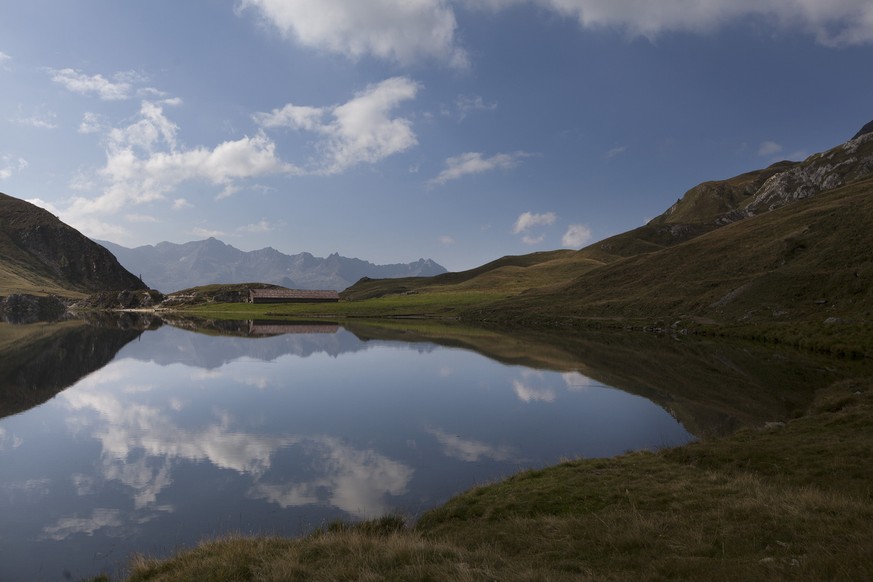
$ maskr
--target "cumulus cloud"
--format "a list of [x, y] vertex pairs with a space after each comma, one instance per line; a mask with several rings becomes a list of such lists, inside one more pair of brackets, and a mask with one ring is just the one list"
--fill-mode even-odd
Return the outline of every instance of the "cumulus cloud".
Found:
[[[81, 196], [74, 198], [64, 214], [66, 220], [92, 236], [112, 234], [117, 235], [116, 229], [99, 221], [96, 216], [115, 213], [128, 206], [162, 199], [186, 181], [202, 181], [221, 187], [224, 195], [233, 192], [237, 181], [277, 173], [297, 173], [296, 168], [281, 161], [276, 155], [274, 142], [262, 132], [236, 140], [226, 141], [212, 148], [202, 146], [188, 149], [179, 145], [177, 137], [178, 126], [167, 117], [160, 103], [143, 101], [136, 121], [127, 126], [112, 128], [106, 133], [106, 163], [94, 177], [104, 185], [102, 193], [92, 198]], [[183, 199], [178, 199], [171, 204], [174, 209], [187, 207]], [[95, 183], [89, 180], [81, 180], [83, 189], [95, 188]]]
[[480, 152], [469, 152], [446, 159], [446, 167], [437, 177], [430, 181], [430, 185], [440, 185], [467, 175], [480, 173], [498, 169], [509, 169], [517, 166], [521, 159], [531, 155], [525, 152], [503, 153], [486, 158]]
[[783, 28], [803, 31], [814, 36], [819, 43], [829, 46], [864, 44], [873, 42], [873, 5], [867, 0], [835, 0], [828, 2], [817, 0], [663, 0], [656, 2], [645, 0], [613, 0], [606, 2], [599, 0], [468, 0], [464, 4], [497, 11], [518, 4], [532, 4], [577, 20], [583, 28], [613, 28], [623, 30], [629, 35], [653, 38], [665, 33], [681, 31], [704, 33], [748, 17], [764, 18]]
[[569, 226], [562, 238], [562, 246], [570, 248], [580, 248], [592, 239], [592, 232], [590, 228], [585, 225], [579, 224], [574, 224]]
[[777, 154], [783, 150], [783, 147], [779, 144], [775, 142], [771, 141], [766, 141], [761, 143], [758, 149], [758, 155], [766, 157], [771, 156]]
[[518, 218], [513, 229], [514, 234], [520, 234], [540, 226], [547, 226], [553, 224], [557, 218], [556, 214], [552, 212], [547, 212], [543, 214], [539, 214], [528, 212], [523, 212]]
[[457, 42], [457, 23], [453, 9], [446, 0], [369, 0], [365, 2], [342, 0], [241, 0], [240, 10], [254, 9], [283, 35], [301, 45], [355, 59], [370, 56], [406, 65], [423, 58], [435, 60], [456, 68], [467, 68], [468, 56]]
[[312, 171], [321, 174], [336, 174], [360, 163], [375, 163], [387, 157], [404, 151], [416, 145], [417, 139], [409, 119], [402, 117], [391, 117], [392, 112], [403, 102], [414, 99], [420, 87], [417, 83], [405, 77], [394, 77], [370, 86], [358, 93], [349, 101], [340, 105], [323, 107], [301, 106], [290, 103], [269, 113], [259, 113], [254, 116], [255, 121], [265, 129], [285, 128], [314, 133], [322, 136], [317, 148], [324, 153], [324, 159], [318, 161]]

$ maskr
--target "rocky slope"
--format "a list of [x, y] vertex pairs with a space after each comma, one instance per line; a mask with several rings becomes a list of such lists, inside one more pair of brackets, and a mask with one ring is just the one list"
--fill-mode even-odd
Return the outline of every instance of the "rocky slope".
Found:
[[288, 255], [269, 247], [247, 253], [212, 237], [206, 240], [177, 244], [167, 242], [130, 249], [110, 242], [98, 241], [112, 252], [127, 269], [138, 274], [154, 288], [166, 293], [203, 285], [244, 283], [254, 281], [274, 284], [289, 288], [342, 290], [364, 277], [377, 278], [388, 278], [418, 276], [431, 276], [446, 272], [445, 268], [430, 260], [421, 259], [415, 262], [402, 264], [378, 265], [355, 258], [346, 258], [334, 253], [326, 258], [316, 257], [309, 253]]

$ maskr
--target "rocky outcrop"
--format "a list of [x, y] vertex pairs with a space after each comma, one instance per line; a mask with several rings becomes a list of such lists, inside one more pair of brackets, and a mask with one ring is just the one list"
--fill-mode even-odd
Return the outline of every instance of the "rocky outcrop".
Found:
[[860, 180], [873, 176], [873, 133], [863, 133], [857, 137], [829, 151], [811, 156], [800, 165], [773, 176], [763, 185], [750, 202], [741, 212], [746, 216], [759, 214], [798, 200]]

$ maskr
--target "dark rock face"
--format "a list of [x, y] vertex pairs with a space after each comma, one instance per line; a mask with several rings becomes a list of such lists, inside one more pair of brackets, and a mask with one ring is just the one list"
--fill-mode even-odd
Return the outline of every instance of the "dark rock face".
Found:
[[852, 139], [856, 139], [861, 136], [869, 133], [873, 133], [873, 121], [868, 122]]
[[[0, 193], [0, 234], [6, 255], [15, 254], [16, 261], [26, 264], [32, 271], [42, 273], [55, 280], [61, 288], [86, 292], [129, 289], [137, 290], [147, 288], [142, 281], [122, 267], [111, 253], [61, 221], [49, 212], [22, 200]], [[13, 259], [9, 256], [1, 258]]]

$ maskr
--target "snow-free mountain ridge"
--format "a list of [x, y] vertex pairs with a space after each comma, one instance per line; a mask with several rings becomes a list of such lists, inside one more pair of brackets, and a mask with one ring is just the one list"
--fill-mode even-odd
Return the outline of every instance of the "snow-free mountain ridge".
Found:
[[445, 268], [430, 259], [422, 259], [409, 263], [378, 265], [360, 259], [343, 257], [336, 253], [322, 259], [307, 252], [289, 255], [270, 247], [246, 252], [214, 238], [209, 239], [178, 244], [168, 242], [129, 248], [105, 241], [96, 241], [111, 251], [128, 270], [140, 276], [150, 287], [166, 293], [203, 285], [218, 283], [231, 284], [235, 283], [258, 282], [275, 284], [290, 288], [343, 290], [362, 278], [390, 278], [416, 276], [431, 276], [447, 272]]

